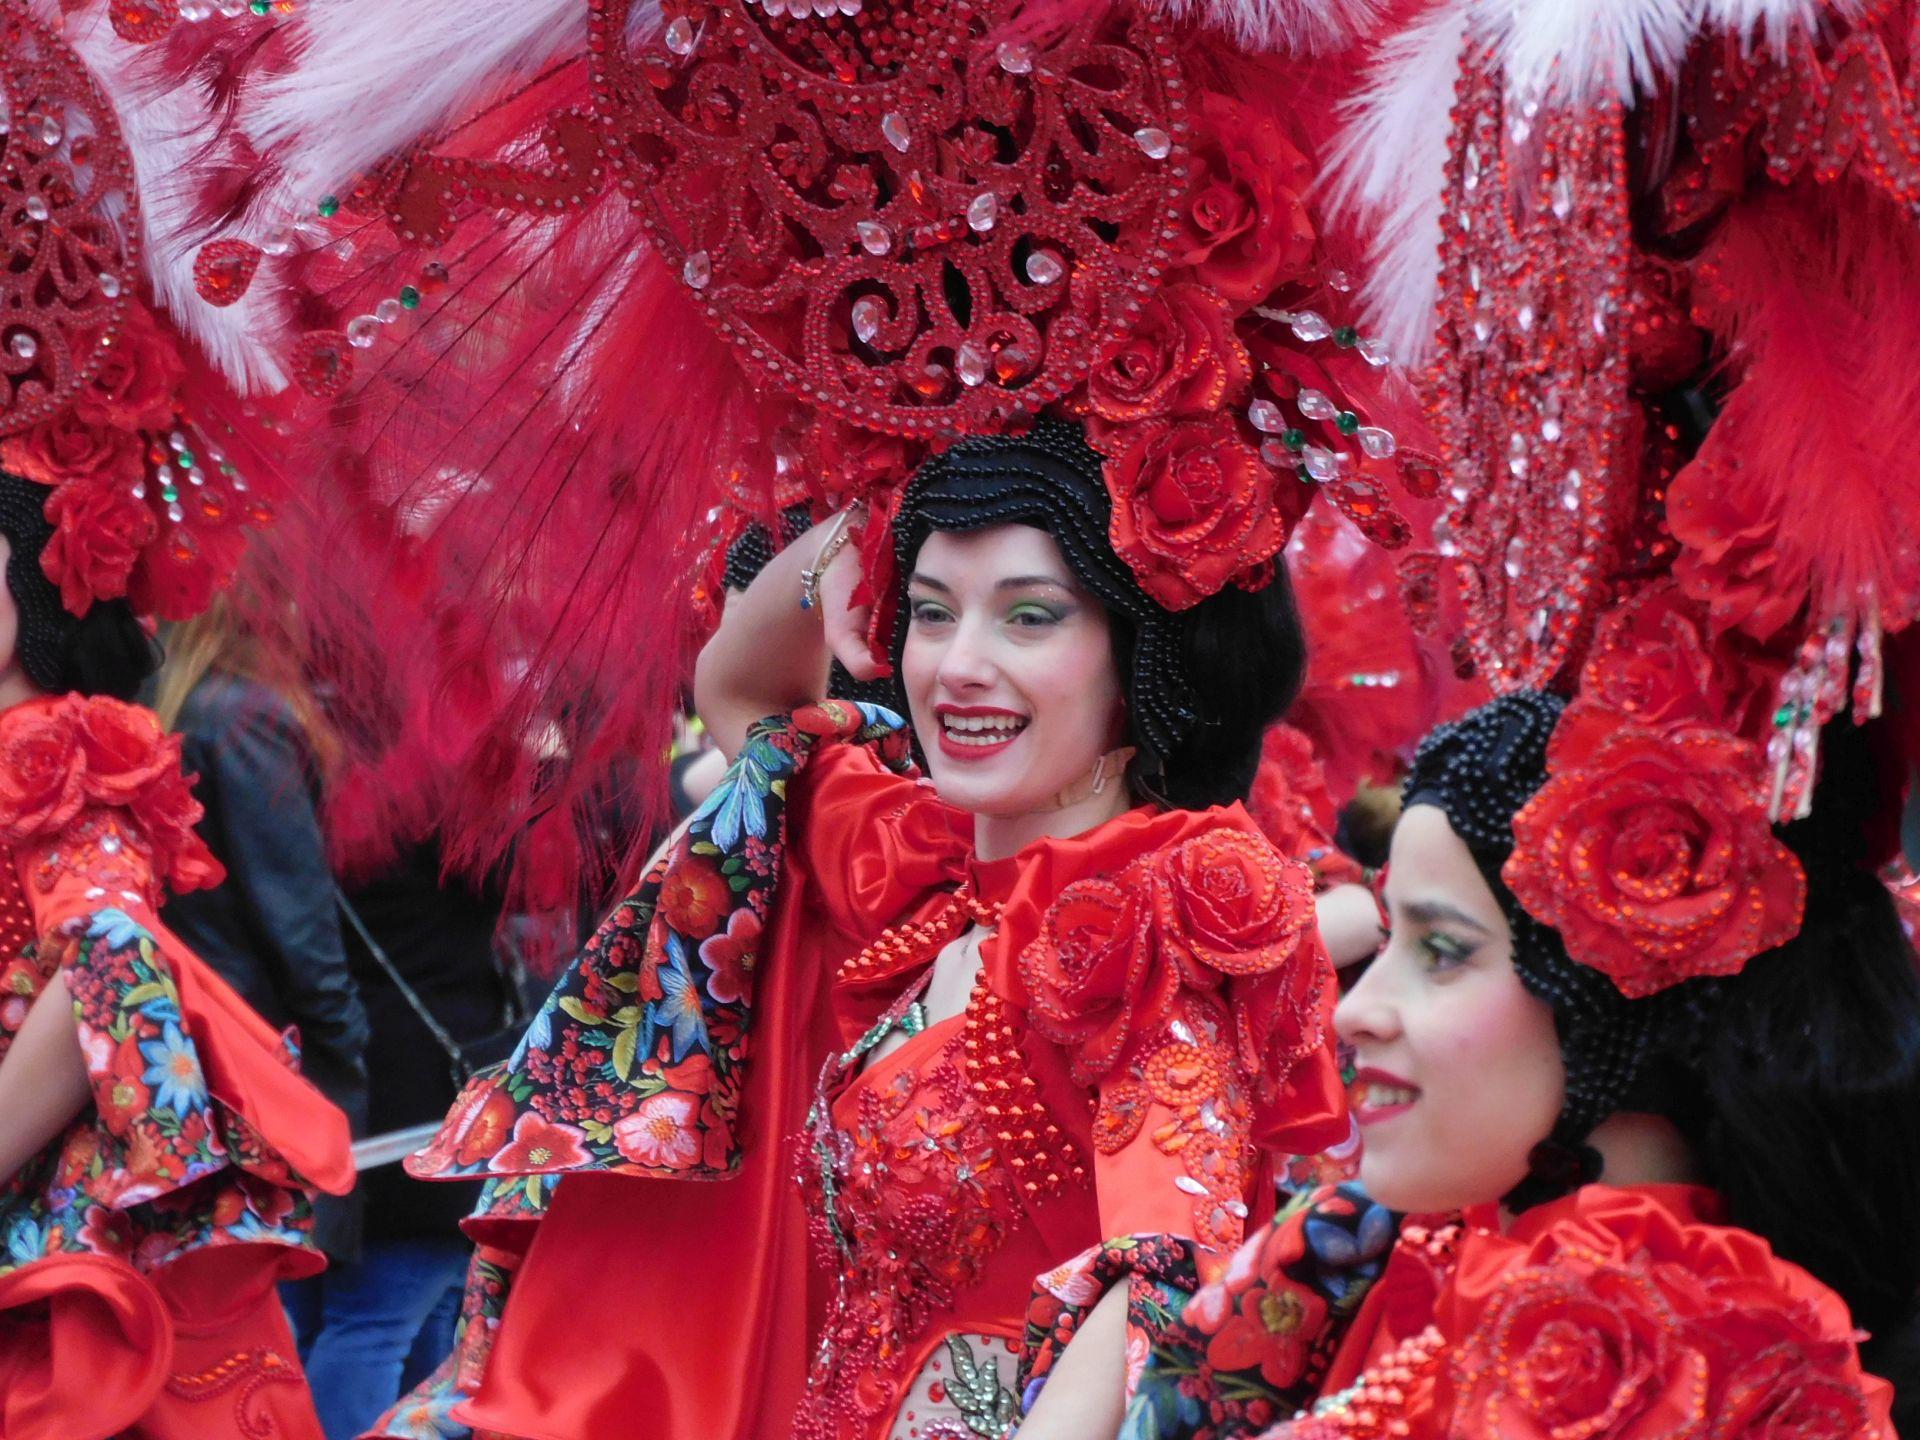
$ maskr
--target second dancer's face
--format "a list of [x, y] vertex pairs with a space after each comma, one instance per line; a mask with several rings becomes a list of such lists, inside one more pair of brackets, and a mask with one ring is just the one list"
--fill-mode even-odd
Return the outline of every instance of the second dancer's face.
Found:
[[976, 814], [1015, 817], [1047, 808], [1058, 794], [1088, 777], [1122, 732], [1123, 695], [1112, 653], [1110, 622], [1102, 606], [1079, 587], [1051, 535], [1033, 527], [1011, 524], [965, 533], [934, 532], [917, 556], [907, 591], [909, 621], [901, 674], [914, 725], [937, 789], [947, 802]]

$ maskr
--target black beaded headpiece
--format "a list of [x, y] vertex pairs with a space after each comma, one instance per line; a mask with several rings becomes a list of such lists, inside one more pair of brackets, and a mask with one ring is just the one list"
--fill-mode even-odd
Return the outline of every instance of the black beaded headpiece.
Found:
[[1432, 732], [1420, 745], [1403, 790], [1405, 805], [1428, 804], [1441, 809], [1470, 852], [1507, 918], [1513, 937], [1514, 966], [1525, 987], [1553, 1009], [1566, 1075], [1565, 1105], [1550, 1138], [1536, 1149], [1529, 1178], [1505, 1198], [1515, 1210], [1550, 1199], [1597, 1177], [1600, 1159], [1585, 1142], [1592, 1129], [1626, 1102], [1650, 1052], [1667, 1037], [1683, 1001], [1672, 992], [1629, 1001], [1605, 974], [1570, 958], [1557, 932], [1531, 917], [1501, 879], [1501, 869], [1514, 847], [1513, 818], [1547, 780], [1547, 745], [1568, 701], [1542, 692], [1522, 691], [1505, 695]]
[[[1080, 584], [1112, 613], [1126, 619], [1133, 633], [1122, 667], [1131, 669], [1129, 716], [1131, 740], [1140, 753], [1134, 764], [1149, 786], [1203, 719], [1192, 706], [1176, 617], [1147, 594], [1107, 539], [1111, 506], [1102, 457], [1090, 447], [1078, 425], [1044, 418], [1023, 435], [974, 437], [962, 441], [922, 464], [906, 489], [895, 522], [896, 560], [902, 586], [927, 535], [935, 531], [964, 532], [1007, 523], [1027, 523], [1050, 533]], [[909, 617], [902, 605], [890, 647], [897, 676]]]
[[17, 611], [16, 653], [28, 677], [43, 690], [60, 694], [71, 688], [67, 671], [67, 658], [78, 619], [64, 607], [59, 590], [44, 574], [40, 556], [55, 530], [43, 514], [48, 488], [0, 470], [0, 533], [6, 536], [11, 551], [6, 570], [7, 587]]

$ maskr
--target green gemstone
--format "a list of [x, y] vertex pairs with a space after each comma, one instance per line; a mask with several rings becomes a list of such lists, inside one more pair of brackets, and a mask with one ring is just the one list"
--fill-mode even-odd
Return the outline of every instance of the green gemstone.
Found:
[[1343, 348], [1352, 348], [1359, 343], [1359, 334], [1356, 328], [1349, 326], [1342, 326], [1333, 331], [1332, 338], [1335, 344]]
[[1336, 416], [1335, 423], [1341, 434], [1352, 435], [1360, 428], [1360, 417], [1353, 411], [1340, 411]]
[[1296, 428], [1290, 428], [1282, 432], [1279, 437], [1283, 445], [1292, 450], [1298, 451], [1304, 449], [1307, 437], [1304, 432]]
[[177, 453], [176, 462], [182, 469], [192, 469], [196, 462], [194, 454], [186, 449]]
[[218, 467], [221, 474], [225, 476], [233, 476], [236, 472], [236, 468], [231, 462], [222, 462]]
[[271, 7], [271, 0], [250, 0], [249, 8], [254, 15], [263, 17], [269, 14]]
[[421, 291], [412, 285], [406, 285], [401, 288], [398, 295], [399, 302], [405, 309], [410, 310], [416, 309], [421, 302]]
[[176, 503], [179, 497], [177, 489], [173, 485], [169, 484], [162, 488], [162, 499], [167, 503]]
[[1785, 729], [1793, 722], [1795, 707], [1789, 704], [1780, 706], [1773, 715], [1773, 724], [1776, 729]]
[[340, 207], [340, 202], [337, 196], [331, 194], [322, 198], [318, 206], [320, 215], [325, 218], [331, 218], [336, 215]]

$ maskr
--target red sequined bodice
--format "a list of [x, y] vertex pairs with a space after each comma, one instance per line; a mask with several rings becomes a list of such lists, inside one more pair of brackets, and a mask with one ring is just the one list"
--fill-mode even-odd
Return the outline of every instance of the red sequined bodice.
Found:
[[0, 1058], [4, 1057], [31, 1006], [45, 984], [50, 963], [27, 954], [36, 936], [36, 926], [26, 894], [20, 881], [13, 850], [0, 845]]
[[937, 1024], [857, 1076], [832, 1102], [827, 1122], [801, 1137], [795, 1161], [819, 1271], [837, 1276], [794, 1434], [811, 1440], [847, 1440], [876, 1433], [899, 1403], [936, 1321], [952, 1316], [957, 1299], [977, 1284], [1018, 1223], [1020, 1211], [1011, 1174], [996, 1158], [989, 1131], [975, 1111], [964, 1069], [964, 1017], [954, 1016]]

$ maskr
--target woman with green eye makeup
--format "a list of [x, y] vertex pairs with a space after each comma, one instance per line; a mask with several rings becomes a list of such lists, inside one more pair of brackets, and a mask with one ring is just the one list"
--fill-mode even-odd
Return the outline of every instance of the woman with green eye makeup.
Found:
[[1303, 1198], [1198, 1293], [1153, 1355], [1122, 1434], [1129, 1440], [1329, 1440], [1336, 1436], [1816, 1437], [1831, 1440], [1911, 1434], [1920, 1195], [1912, 1160], [1920, 1141], [1920, 981], [1888, 894], [1869, 864], [1870, 809], [1884, 790], [1867, 742], [1844, 715], [1829, 728], [1812, 816], [1772, 834], [1761, 807], [1724, 782], [1742, 773], [1742, 752], [1698, 723], [1655, 724], [1600, 702], [1519, 691], [1430, 735], [1413, 763], [1385, 886], [1392, 938], [1337, 1006], [1336, 1028], [1355, 1053], [1351, 1103], [1364, 1140], [1358, 1182]]

